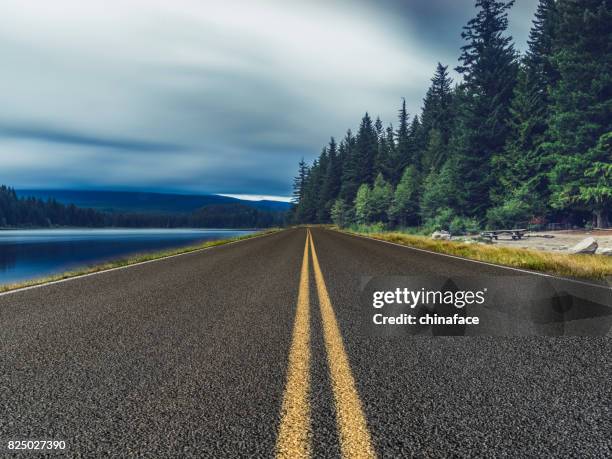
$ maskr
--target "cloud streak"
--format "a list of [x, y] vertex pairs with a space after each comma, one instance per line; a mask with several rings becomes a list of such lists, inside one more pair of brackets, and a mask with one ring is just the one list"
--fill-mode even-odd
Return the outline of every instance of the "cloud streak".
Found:
[[157, 152], [180, 151], [186, 149], [181, 145], [157, 142], [157, 143], [139, 140], [98, 137], [80, 133], [54, 129], [54, 128], [29, 125], [22, 126], [12, 125], [4, 125], [0, 124], [0, 137], [31, 140], [41, 142], [75, 145], [86, 147], [102, 148], [106, 148], [131, 152], [147, 152], [153, 153]]

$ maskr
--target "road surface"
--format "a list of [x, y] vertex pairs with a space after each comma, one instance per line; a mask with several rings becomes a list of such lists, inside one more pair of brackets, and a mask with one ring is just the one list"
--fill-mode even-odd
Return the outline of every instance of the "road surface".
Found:
[[612, 394], [611, 342], [609, 337], [423, 337], [384, 338], [364, 335], [361, 325], [359, 294], [363, 277], [389, 274], [502, 275], [508, 270], [417, 251], [326, 230], [299, 228], [193, 253], [0, 296], [0, 447], [5, 449], [9, 440], [65, 440], [69, 455], [236, 457], [248, 456], [379, 457], [415, 456], [426, 457], [509, 456], [513, 457], [606, 456], [612, 455]]

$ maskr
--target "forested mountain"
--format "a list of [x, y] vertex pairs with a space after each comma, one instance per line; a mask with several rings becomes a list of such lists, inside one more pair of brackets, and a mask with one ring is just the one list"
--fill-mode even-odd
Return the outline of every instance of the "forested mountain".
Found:
[[540, 0], [529, 37], [527, 53], [521, 56], [515, 51], [511, 37], [507, 35], [508, 13], [514, 1], [476, 0], [476, 16], [468, 22], [461, 35], [465, 41], [456, 70], [461, 76], [461, 81], [452, 83], [446, 66], [438, 64], [423, 102], [422, 111], [410, 119], [403, 101], [399, 111], [397, 130], [365, 114], [355, 135], [349, 130], [338, 145], [333, 137], [312, 165], [301, 161], [294, 185], [293, 220], [298, 223], [331, 222], [341, 225], [381, 222], [389, 226], [420, 226], [458, 231], [486, 226], [501, 227], [529, 221], [551, 221], [608, 227], [612, 203], [612, 0]]
[[78, 207], [89, 208], [105, 212], [134, 213], [188, 213], [209, 205], [230, 204], [238, 204], [259, 209], [281, 211], [289, 209], [289, 203], [277, 201], [248, 201], [226, 196], [216, 195], [184, 194], [131, 191], [87, 190], [55, 189], [19, 189], [15, 191], [18, 197], [33, 197], [45, 200], [52, 199], [63, 204], [73, 204]]
[[95, 209], [78, 207], [73, 204], [63, 204], [52, 198], [45, 200], [34, 197], [19, 197], [14, 189], [1, 185], [0, 190], [0, 227], [42, 227], [65, 226], [88, 227], [122, 227], [143, 228], [148, 227], [163, 228], [186, 227], [233, 228], [257, 228], [283, 225], [285, 221], [285, 212], [262, 209], [242, 204], [242, 201], [229, 198], [227, 203], [222, 199], [189, 212], [163, 212], [159, 211], [119, 212], [103, 212]]

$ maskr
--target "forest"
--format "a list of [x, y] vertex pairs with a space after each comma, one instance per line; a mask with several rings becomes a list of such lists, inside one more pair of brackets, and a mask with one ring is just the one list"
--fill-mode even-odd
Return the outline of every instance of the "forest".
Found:
[[233, 203], [208, 205], [191, 212], [163, 213], [103, 212], [88, 208], [80, 208], [72, 204], [65, 205], [53, 199], [44, 200], [32, 197], [19, 197], [13, 188], [2, 185], [0, 189], [0, 228], [49, 227], [111, 227], [134, 228], [176, 228], [180, 227], [201, 228], [262, 228], [282, 225], [285, 221], [285, 213], [281, 211], [270, 211]]
[[476, 0], [476, 15], [463, 28], [461, 36], [464, 41], [456, 69], [461, 81], [452, 82], [447, 65], [438, 64], [424, 98], [421, 111], [411, 117], [407, 112], [405, 101], [401, 103], [396, 127], [364, 115], [355, 134], [350, 129], [338, 143], [333, 136], [312, 165], [301, 160], [295, 181], [291, 219], [296, 223], [334, 223], [340, 226], [377, 224], [389, 228], [421, 227], [427, 230], [444, 229], [453, 232], [470, 232], [486, 227], [496, 229], [521, 225], [560, 222], [570, 225], [603, 228], [609, 226], [612, 198], [612, 0], [540, 0], [529, 35], [526, 53], [520, 55], [507, 31], [509, 11], [514, 1]]

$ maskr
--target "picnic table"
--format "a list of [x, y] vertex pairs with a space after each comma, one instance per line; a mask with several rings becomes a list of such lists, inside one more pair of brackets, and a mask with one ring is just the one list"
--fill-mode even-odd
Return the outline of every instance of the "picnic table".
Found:
[[513, 240], [520, 240], [524, 236], [528, 229], [503, 229], [501, 230], [496, 230], [484, 231], [480, 233], [481, 236], [489, 238], [491, 240], [498, 240], [498, 236], [505, 234], [510, 234]]

